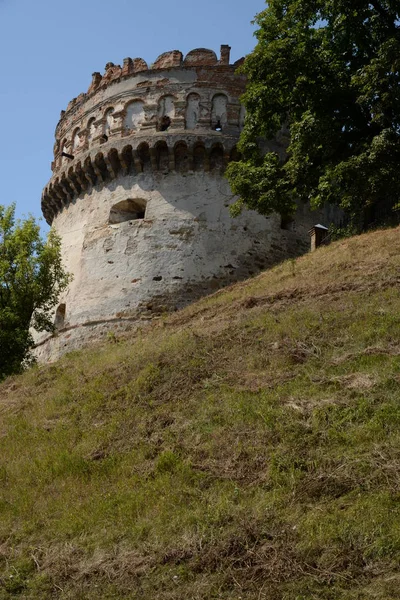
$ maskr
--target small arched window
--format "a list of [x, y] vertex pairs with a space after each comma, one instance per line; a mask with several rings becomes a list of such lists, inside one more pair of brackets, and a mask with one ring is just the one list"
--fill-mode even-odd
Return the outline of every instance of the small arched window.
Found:
[[95, 122], [95, 118], [93, 117], [88, 121], [87, 130], [87, 136], [89, 147], [92, 146], [96, 131]]
[[199, 121], [200, 113], [200, 97], [197, 93], [193, 93], [188, 96], [187, 101], [185, 119], [185, 125], [186, 129], [194, 129]]
[[114, 111], [114, 108], [111, 108], [106, 111], [105, 116], [105, 120], [103, 136], [105, 136], [105, 140], [106, 142], [110, 134], [112, 123], [113, 125], [113, 119], [112, 115]]
[[227, 122], [227, 108], [228, 98], [223, 94], [218, 94], [213, 97], [212, 104], [211, 127], [215, 130], [220, 131], [226, 126]]
[[114, 225], [129, 221], [145, 219], [146, 201], [141, 199], [127, 199], [117, 203], [111, 208], [109, 218], [109, 224]]
[[76, 151], [79, 147], [81, 143], [80, 134], [80, 130], [78, 129], [76, 129], [73, 135], [72, 140], [72, 147], [73, 151]]
[[124, 124], [126, 130], [135, 130], [139, 129], [145, 118], [144, 108], [144, 104], [141, 100], [136, 100], [126, 105], [126, 112]]
[[66, 305], [67, 304], [63, 303], [58, 306], [56, 310], [55, 317], [54, 326], [56, 331], [58, 331], [64, 328], [65, 324], [66, 309]]
[[172, 119], [175, 115], [174, 96], [165, 96], [160, 99], [158, 104], [157, 121], [157, 129], [160, 131], [165, 131], [169, 128]]

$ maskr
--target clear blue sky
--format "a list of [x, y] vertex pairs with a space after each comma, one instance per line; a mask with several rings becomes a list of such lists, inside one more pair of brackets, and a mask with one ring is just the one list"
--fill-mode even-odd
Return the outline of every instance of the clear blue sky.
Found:
[[16, 202], [18, 216], [29, 213], [39, 217], [41, 192], [51, 175], [50, 167], [55, 129], [60, 113], [72, 98], [88, 89], [93, 71], [104, 72], [104, 65], [110, 61], [120, 65], [125, 57], [141, 57], [151, 64], [163, 52], [177, 48], [184, 53], [197, 47], [208, 47], [219, 53], [220, 44], [231, 44], [233, 61], [250, 52], [255, 45], [254, 28], [251, 22], [255, 15], [266, 7], [264, 0], [154, 0], [150, 1], [118, 0], [0, 0], [0, 54], [2, 61], [0, 92], [1, 131], [0, 138], [0, 179], [1, 183], [0, 204]]

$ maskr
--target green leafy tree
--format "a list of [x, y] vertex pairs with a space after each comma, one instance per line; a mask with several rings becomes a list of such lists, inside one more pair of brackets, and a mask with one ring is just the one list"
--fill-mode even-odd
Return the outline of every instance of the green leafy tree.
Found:
[[0, 205], [0, 379], [10, 374], [20, 371], [24, 361], [29, 361], [34, 343], [29, 328], [33, 327], [38, 331], [52, 331], [54, 327], [50, 315], [58, 300], [59, 294], [68, 285], [69, 277], [62, 266], [60, 240], [53, 230], [49, 233], [46, 242], [41, 238], [39, 226], [32, 216], [23, 221], [15, 220], [15, 205], [5, 207]]
[[[248, 75], [248, 87], [243, 99], [248, 114], [238, 147], [243, 156], [240, 161], [229, 166], [227, 174], [233, 190], [241, 198], [233, 208], [237, 213], [243, 204], [266, 215], [275, 210], [285, 216], [291, 214], [298, 199], [318, 207], [327, 202], [339, 205], [357, 222], [369, 211], [383, 204], [392, 207], [400, 201], [400, 33], [399, 24], [400, 2], [395, 0], [270, 0], [266, 9], [256, 17], [258, 43], [241, 68]], [[283, 160], [274, 152], [260, 151], [260, 138], [270, 139], [287, 132], [287, 153]]]

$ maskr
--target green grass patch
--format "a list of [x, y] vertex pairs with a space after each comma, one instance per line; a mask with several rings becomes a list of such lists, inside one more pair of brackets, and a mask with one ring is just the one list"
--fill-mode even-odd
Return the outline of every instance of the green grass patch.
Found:
[[399, 263], [393, 231], [339, 243], [298, 261], [284, 264], [264, 275], [213, 296], [133, 338], [67, 356], [54, 365], [34, 369], [0, 386], [0, 599], [131, 599], [306, 600], [354, 600], [399, 598], [400, 518], [400, 297], [396, 283]]

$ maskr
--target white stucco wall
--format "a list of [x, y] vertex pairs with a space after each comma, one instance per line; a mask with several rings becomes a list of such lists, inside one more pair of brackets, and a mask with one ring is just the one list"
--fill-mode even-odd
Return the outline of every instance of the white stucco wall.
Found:
[[[74, 278], [68, 290], [59, 301], [66, 305], [65, 328], [51, 343], [38, 346], [37, 355], [41, 360], [54, 359], [62, 350], [72, 349], [99, 337], [111, 327], [127, 325], [161, 312], [181, 307], [198, 297], [238, 279], [245, 278], [286, 257], [300, 253], [308, 247], [307, 231], [315, 222], [317, 216], [304, 207], [299, 211], [295, 226], [291, 231], [281, 230], [279, 215], [264, 217], [252, 211], [244, 211], [240, 217], [233, 219], [229, 213], [229, 206], [233, 199], [228, 183], [221, 175], [200, 172], [186, 174], [144, 174], [119, 178], [105, 186], [80, 197], [56, 217], [54, 224], [63, 241], [63, 254], [67, 270], [73, 273]], [[145, 218], [114, 225], [108, 223], [111, 207], [126, 199], [140, 199], [146, 202]]]

